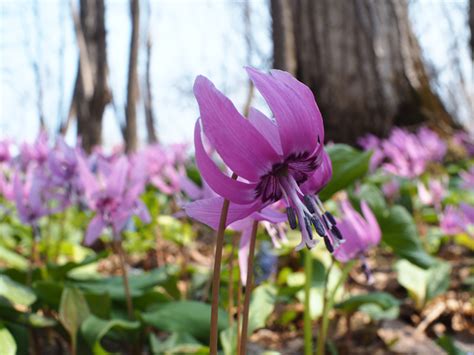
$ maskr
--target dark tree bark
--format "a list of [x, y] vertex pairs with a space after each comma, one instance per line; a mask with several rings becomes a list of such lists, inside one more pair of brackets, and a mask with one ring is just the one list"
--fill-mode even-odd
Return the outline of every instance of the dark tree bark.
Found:
[[126, 121], [126, 125], [124, 129], [125, 137], [126, 151], [129, 153], [135, 151], [137, 147], [137, 131], [136, 108], [136, 104], [138, 96], [138, 79], [137, 68], [138, 58], [139, 36], [139, 0], [130, 0], [130, 11], [132, 26], [132, 31], [130, 45], [128, 74], [127, 99], [125, 111]]
[[79, 17], [73, 8], [73, 18], [79, 50], [79, 64], [69, 116], [64, 127], [60, 131], [66, 131], [72, 116], [77, 116], [77, 134], [82, 140], [82, 146], [89, 153], [94, 146], [101, 144], [102, 130], [102, 119], [105, 108], [112, 98], [107, 82], [108, 72], [106, 46], [105, 11], [104, 0], [80, 0], [80, 12]]
[[[295, 72], [297, 77], [308, 85], [314, 93], [325, 120], [326, 138], [338, 142], [355, 143], [358, 137], [368, 132], [381, 136], [386, 135], [393, 125], [414, 125], [424, 122], [430, 122], [445, 130], [449, 130], [453, 122], [437, 95], [433, 91], [421, 57], [421, 52], [409, 22], [407, 0], [297, 0], [290, 2], [292, 16], [287, 20], [280, 9], [286, 0], [272, 0], [275, 67]], [[292, 32], [295, 40], [296, 69], [287, 61], [280, 59], [287, 54], [281, 53]], [[287, 27], [286, 22], [291, 22], [292, 29]]]

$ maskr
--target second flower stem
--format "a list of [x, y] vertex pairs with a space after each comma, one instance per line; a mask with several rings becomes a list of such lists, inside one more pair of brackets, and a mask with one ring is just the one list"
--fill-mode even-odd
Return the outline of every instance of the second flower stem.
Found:
[[304, 299], [304, 351], [305, 355], [312, 355], [312, 349], [313, 345], [312, 340], [312, 322], [311, 317], [310, 298], [310, 294], [312, 278], [312, 255], [310, 250], [305, 249], [304, 254], [304, 266], [305, 276]]
[[248, 261], [247, 276], [247, 280], [245, 290], [244, 305], [242, 322], [242, 326], [240, 350], [240, 355], [246, 355], [247, 353], [246, 348], [248, 333], [249, 310], [251, 294], [252, 290], [253, 276], [253, 261], [255, 253], [255, 249], [256, 237], [258, 225], [258, 221], [254, 221], [253, 223], [250, 241]]
[[116, 250], [118, 254], [121, 271], [123, 282], [128, 314], [130, 320], [134, 320], [134, 315], [133, 304], [129, 285], [128, 278], [128, 273], [126, 261], [125, 254], [122, 247], [121, 240], [116, 240], [115, 242]]

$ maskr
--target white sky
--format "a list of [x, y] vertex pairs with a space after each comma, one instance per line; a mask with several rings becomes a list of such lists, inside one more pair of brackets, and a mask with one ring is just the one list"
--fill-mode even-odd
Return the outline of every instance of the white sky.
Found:
[[[151, 27], [153, 41], [152, 66], [152, 80], [155, 112], [160, 139], [165, 143], [191, 141], [194, 123], [198, 112], [192, 93], [192, 84], [196, 75], [204, 74], [235, 101], [238, 107], [242, 107], [246, 94], [247, 79], [242, 67], [247, 64], [263, 68], [270, 66], [272, 49], [270, 27], [270, 16], [266, 0], [251, 0], [253, 35], [259, 54], [254, 54], [252, 63], [246, 63], [246, 57], [242, 18], [243, 6], [241, 1], [215, 0], [152, 0]], [[77, 67], [77, 50], [68, 0], [0, 0], [0, 138], [10, 137], [16, 140], [32, 140], [36, 136], [38, 127], [37, 92], [33, 69], [34, 57], [39, 62], [44, 95], [42, 105], [50, 131], [54, 132], [68, 110]], [[411, 6], [411, 14], [415, 21], [415, 31], [419, 36], [426, 56], [439, 72], [439, 90], [447, 99], [449, 86], [456, 83], [457, 77], [451, 66], [452, 38], [456, 38], [460, 44], [458, 51], [464, 76], [469, 82], [473, 77], [467, 46], [467, 1], [417, 0]], [[130, 32], [130, 24], [128, 0], [106, 0], [106, 19], [111, 88], [121, 117], [117, 119], [113, 109], [109, 106], [104, 117], [104, 143], [108, 146], [122, 142], [117, 122], [123, 118]], [[466, 99], [456, 103], [465, 121], [470, 117]], [[138, 115], [141, 124], [140, 139], [145, 140], [143, 112]], [[143, 74], [145, 57], [141, 51], [139, 75]], [[146, 18], [146, 5], [142, 0], [141, 17]], [[68, 138], [74, 141], [75, 129], [72, 125]], [[454, 24], [454, 32], [448, 25], [446, 13]], [[63, 47], [64, 59], [60, 60], [61, 47]], [[471, 81], [470, 94], [474, 92]]]

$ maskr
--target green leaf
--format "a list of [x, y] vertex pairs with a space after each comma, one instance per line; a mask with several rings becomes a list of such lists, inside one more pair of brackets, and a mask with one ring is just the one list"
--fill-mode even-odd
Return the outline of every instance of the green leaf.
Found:
[[428, 269], [423, 269], [413, 264], [406, 260], [400, 260], [396, 263], [395, 268], [398, 274], [397, 278], [399, 283], [405, 288], [406, 288], [410, 296], [415, 302], [416, 306], [420, 309], [423, 308], [426, 303], [438, 295], [443, 293], [448, 289], [451, 269], [449, 263], [439, 261], [433, 266]]
[[[152, 312], [143, 313], [142, 316], [144, 322], [161, 330], [172, 332], [183, 332], [188, 333], [197, 339], [204, 341], [208, 340], [210, 325], [211, 306], [205, 303], [194, 301], [178, 301], [176, 302], [170, 302], [160, 305]], [[228, 325], [228, 317], [226, 312], [219, 310], [219, 322], [218, 324], [219, 330], [223, 330]]]
[[[363, 184], [359, 189], [357, 193], [359, 200], [363, 200], [367, 202], [376, 216], [383, 216], [387, 209], [387, 205], [384, 197], [382, 192], [379, 188], [374, 185], [370, 184]], [[360, 205], [360, 203], [357, 203], [356, 206]]]
[[51, 281], [36, 281], [33, 286], [33, 287], [41, 302], [58, 311], [63, 289], [62, 283]]
[[[130, 287], [130, 291], [133, 298], [143, 296], [146, 291], [156, 286], [166, 284], [170, 277], [176, 274], [177, 270], [177, 266], [167, 266], [155, 269], [149, 272], [134, 275], [129, 279]], [[125, 296], [122, 277], [117, 276], [93, 280], [77, 280], [71, 281], [75, 286], [84, 291], [94, 293], [108, 293], [113, 300], [121, 301], [125, 300]]]
[[130, 321], [119, 319], [107, 320], [101, 319], [93, 315], [89, 315], [82, 324], [80, 329], [82, 334], [84, 338], [93, 349], [104, 352], [100, 344], [101, 339], [109, 332], [113, 330], [123, 331], [127, 332], [132, 331], [139, 329], [140, 325], [139, 321]]
[[264, 284], [257, 287], [252, 291], [250, 307], [249, 308], [249, 318], [248, 335], [252, 334], [256, 330], [264, 327], [267, 319], [272, 312], [273, 312], [276, 300], [277, 290], [273, 285], [268, 284]]
[[0, 245], [0, 260], [7, 264], [9, 267], [13, 267], [22, 270], [26, 270], [28, 267], [28, 262], [26, 258], [25, 258], [21, 255], [8, 249], [3, 246]]
[[372, 293], [352, 296], [340, 303], [339, 303], [334, 307], [346, 313], [352, 313], [358, 310], [362, 305], [371, 303], [376, 304], [380, 306], [384, 309], [386, 309], [400, 305], [400, 301], [395, 298], [390, 294], [385, 292], [374, 292]]
[[164, 341], [160, 341], [154, 334], [150, 334], [150, 345], [152, 353], [155, 354], [165, 355], [172, 354], [195, 354], [204, 355], [209, 354], [209, 348], [201, 344], [193, 337], [187, 333], [173, 333]]
[[371, 319], [375, 320], [388, 319], [394, 319], [398, 317], [399, 313], [399, 306], [400, 302], [390, 294], [383, 292], [376, 292], [367, 294], [353, 296], [335, 306], [338, 309], [346, 313], [352, 313], [358, 310], [369, 315]]
[[13, 304], [22, 305], [28, 307], [36, 301], [36, 296], [34, 292], [29, 288], [23, 285], [12, 280], [6, 275], [0, 275], [0, 296], [5, 298]]
[[445, 350], [448, 355], [467, 355], [467, 352], [464, 351], [457, 346], [456, 345], [454, 341], [450, 336], [444, 335], [437, 340], [437, 344], [443, 349]]
[[333, 177], [327, 186], [321, 191], [319, 195], [322, 200], [327, 200], [335, 193], [349, 186], [367, 173], [370, 159], [372, 153], [370, 151], [364, 152], [359, 151], [347, 145], [341, 144], [335, 144], [335, 145], [328, 147], [327, 150], [332, 162], [333, 172]]
[[47, 318], [35, 313], [27, 312], [21, 312], [14, 308], [14, 306], [6, 299], [0, 296], [0, 318], [3, 320], [9, 321], [17, 324], [26, 325], [37, 328], [51, 327], [57, 324], [54, 319]]
[[68, 287], [63, 290], [59, 310], [59, 318], [64, 327], [69, 333], [73, 341], [74, 346], [77, 333], [85, 319], [89, 316], [90, 312], [86, 301], [82, 293], [77, 289]]
[[396, 205], [388, 210], [387, 216], [377, 216], [378, 221], [382, 231], [382, 241], [393, 249], [393, 250], [399, 257], [404, 258], [417, 265], [423, 268], [427, 268], [435, 264], [436, 260], [427, 253], [424, 249], [419, 238], [415, 222], [409, 212], [402, 206]]
[[15, 340], [10, 332], [5, 326], [0, 323], [0, 347], [2, 354], [7, 355], [15, 355], [17, 351], [17, 346]]

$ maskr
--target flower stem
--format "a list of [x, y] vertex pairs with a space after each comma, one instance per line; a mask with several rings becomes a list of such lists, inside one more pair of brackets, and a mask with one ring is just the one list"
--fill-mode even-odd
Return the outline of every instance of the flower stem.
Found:
[[312, 258], [311, 251], [306, 248], [304, 254], [305, 259], [304, 266], [305, 276], [304, 299], [304, 351], [305, 355], [312, 355], [312, 346], [313, 348], [312, 339], [312, 323], [311, 319], [310, 298], [310, 293], [312, 278]]
[[229, 327], [233, 328], [232, 327], [234, 322], [233, 312], [234, 304], [234, 281], [233, 277], [234, 271], [234, 257], [235, 251], [237, 247], [237, 236], [233, 236], [232, 241], [232, 246], [231, 253], [229, 259], [229, 286], [228, 290], [229, 294], [228, 304], [229, 322]]
[[241, 314], [240, 310], [241, 310], [242, 289], [240, 277], [240, 270], [239, 268], [237, 284], [238, 285], [237, 294], [237, 300], [236, 321], [237, 341], [237, 350], [236, 354], [240, 354], [241, 340], [240, 332], [241, 324]]
[[30, 255], [29, 262], [29, 266], [27, 276], [27, 285], [30, 286], [32, 282], [34, 268], [37, 260], [37, 244], [40, 237], [40, 231], [38, 225], [34, 224], [31, 225], [32, 229], [32, 237]]
[[242, 330], [241, 334], [240, 355], [244, 355], [248, 352], [246, 348], [248, 335], [248, 325], [249, 315], [250, 299], [252, 290], [253, 274], [253, 262], [255, 251], [256, 236], [258, 225], [258, 221], [254, 221], [252, 228], [249, 250], [248, 264], [247, 273], [247, 280], [245, 289], [244, 306], [242, 318]]
[[323, 312], [321, 326], [320, 331], [320, 335], [318, 338], [317, 355], [324, 355], [325, 342], [327, 334], [329, 323], [329, 314], [333, 307], [337, 291], [340, 287], [346, 280], [349, 275], [350, 270], [352, 269], [355, 262], [353, 260], [345, 264], [342, 270], [341, 275], [337, 283], [334, 288], [333, 287], [329, 296], [328, 295], [329, 289], [328, 285], [329, 281], [329, 276], [334, 264], [334, 259], [331, 259], [331, 263], [328, 269], [326, 274], [324, 287], [323, 306]]
[[215, 252], [213, 273], [212, 288], [211, 320], [210, 339], [210, 355], [217, 355], [218, 345], [218, 313], [219, 299], [220, 277], [222, 257], [222, 253], [224, 242], [224, 236], [229, 205], [229, 201], [225, 199], [223, 203], [216, 240], [216, 247]]
[[117, 253], [119, 257], [119, 261], [123, 282], [128, 314], [129, 320], [134, 320], [134, 314], [133, 305], [128, 279], [128, 274], [125, 255], [124, 251], [122, 247], [121, 240], [117, 238], [115, 241], [115, 245]]

